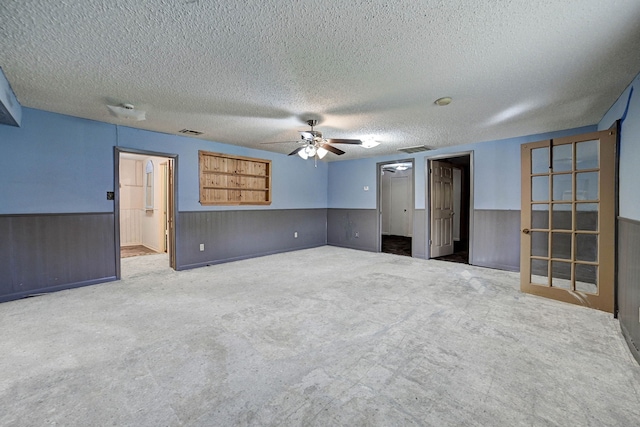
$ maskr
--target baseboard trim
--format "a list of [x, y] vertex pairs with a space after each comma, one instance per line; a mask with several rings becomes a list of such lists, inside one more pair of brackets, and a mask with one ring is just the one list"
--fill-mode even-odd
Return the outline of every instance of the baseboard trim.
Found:
[[496, 263], [476, 263], [472, 261], [474, 260], [470, 260], [470, 265], [481, 267], [494, 269], [514, 272], [518, 272], [520, 271], [519, 267], [516, 267], [512, 265], [508, 265]]
[[176, 271], [182, 271], [197, 268], [221, 264], [237, 261], [255, 258], [282, 253], [284, 253], [326, 246], [326, 244], [316, 244], [314, 245], [305, 246], [283, 249], [285, 250], [276, 250], [257, 253], [222, 259], [182, 265], [177, 266]]
[[115, 275], [107, 277], [78, 282], [33, 290], [0, 296], [0, 303], [12, 301], [29, 297], [36, 297], [63, 290], [71, 289], [94, 285], [118, 280]]
[[630, 336], [624, 325], [621, 322], [620, 325], [623, 337], [624, 337], [627, 344], [632, 355], [638, 363], [640, 366], [640, 350], [636, 345]]
[[327, 243], [327, 245], [332, 246], [350, 249], [359, 250], [370, 252], [379, 252], [376, 250], [372, 250], [371, 248], [348, 245], [344, 245], [335, 243]]

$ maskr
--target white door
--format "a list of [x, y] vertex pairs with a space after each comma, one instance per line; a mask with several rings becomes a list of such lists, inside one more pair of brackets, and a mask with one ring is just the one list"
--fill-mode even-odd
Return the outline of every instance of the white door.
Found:
[[408, 185], [409, 181], [408, 176], [402, 176], [400, 177], [392, 177], [390, 180], [390, 234], [398, 236], [408, 236], [408, 214], [409, 216]]
[[430, 174], [430, 186], [431, 203], [430, 216], [431, 220], [430, 237], [430, 256], [433, 258], [452, 254], [454, 250], [453, 237], [453, 218], [454, 214], [453, 205], [453, 168], [451, 164], [440, 161], [431, 161]]

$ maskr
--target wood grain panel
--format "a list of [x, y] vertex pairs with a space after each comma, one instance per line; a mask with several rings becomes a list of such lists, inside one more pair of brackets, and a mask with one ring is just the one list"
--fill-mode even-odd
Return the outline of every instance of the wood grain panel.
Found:
[[[178, 216], [177, 240], [178, 270], [283, 252], [326, 245], [327, 241], [327, 209], [298, 209], [296, 210], [260, 210], [180, 212]], [[204, 244], [205, 250], [199, 251], [200, 244]], [[296, 231], [299, 237], [293, 236]]]
[[0, 229], [6, 238], [0, 240], [0, 252], [8, 255], [0, 257], [0, 302], [20, 298], [28, 295], [96, 283], [115, 279], [115, 256], [114, 217], [113, 213], [83, 213], [79, 214], [34, 215], [0, 215]]
[[327, 214], [327, 243], [330, 245], [374, 252], [378, 252], [377, 217], [377, 209], [328, 209]]
[[618, 267], [618, 295], [619, 319], [623, 333], [635, 358], [640, 363], [640, 265], [640, 222], [624, 218], [618, 218], [618, 252], [619, 256]]
[[414, 209], [414, 219], [412, 239], [412, 257], [417, 258], [425, 259], [427, 254], [426, 241], [426, 231], [425, 227], [426, 223], [426, 213], [425, 209]]
[[141, 219], [143, 211], [139, 209], [120, 209], [120, 243], [122, 246], [133, 245], [138, 245], [143, 243], [142, 238], [142, 232]]
[[520, 265], [520, 210], [474, 210], [474, 224], [472, 240], [473, 248], [473, 259], [469, 261], [474, 265], [510, 271], [519, 271]]

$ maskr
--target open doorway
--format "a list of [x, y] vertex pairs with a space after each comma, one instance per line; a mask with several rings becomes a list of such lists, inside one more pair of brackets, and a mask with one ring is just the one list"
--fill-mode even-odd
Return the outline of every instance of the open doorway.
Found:
[[413, 224], [414, 210], [414, 167], [413, 160], [405, 160], [378, 164], [379, 191], [378, 195], [379, 251], [412, 257]]
[[426, 168], [428, 176], [427, 181], [428, 221], [428, 248], [429, 258], [435, 258], [439, 260], [470, 264], [472, 259], [471, 254], [471, 232], [473, 221], [473, 152], [466, 152], [427, 158]]
[[174, 177], [176, 156], [158, 153], [116, 148], [116, 187], [115, 200], [116, 212], [115, 231], [116, 235], [117, 277], [121, 278], [121, 264], [120, 259], [155, 254], [165, 254], [168, 265], [175, 269], [175, 230], [173, 225], [175, 216], [175, 181]]

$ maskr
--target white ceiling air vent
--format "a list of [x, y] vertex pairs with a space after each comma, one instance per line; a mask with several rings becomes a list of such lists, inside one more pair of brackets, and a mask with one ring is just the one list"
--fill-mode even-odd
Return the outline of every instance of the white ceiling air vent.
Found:
[[191, 136], [198, 136], [203, 134], [203, 132], [187, 129], [183, 129], [178, 132], [180, 133]]
[[21, 107], [4, 74], [2, 68], [0, 68], [0, 124], [3, 124], [20, 127], [22, 114]]
[[401, 148], [400, 148], [396, 150], [402, 152], [407, 153], [414, 153], [431, 150], [432, 148], [429, 147], [425, 145], [418, 145], [420, 146], [416, 146]]

